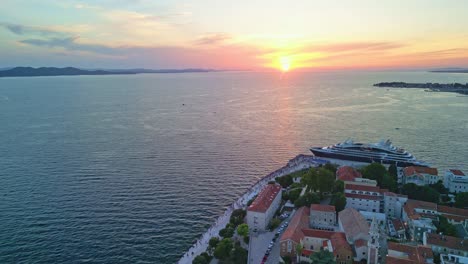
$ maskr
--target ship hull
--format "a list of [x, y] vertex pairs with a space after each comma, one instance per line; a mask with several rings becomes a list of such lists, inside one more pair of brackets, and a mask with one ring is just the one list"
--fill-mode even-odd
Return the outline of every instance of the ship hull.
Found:
[[396, 160], [384, 158], [377, 156], [356, 156], [347, 154], [343, 154], [334, 152], [333, 153], [326, 151], [324, 151], [320, 148], [310, 148], [311, 152], [316, 156], [319, 157], [339, 160], [343, 160], [359, 162], [364, 163], [380, 163], [388, 165], [394, 164], [399, 167], [418, 166], [428, 166], [419, 162], [409, 161]]

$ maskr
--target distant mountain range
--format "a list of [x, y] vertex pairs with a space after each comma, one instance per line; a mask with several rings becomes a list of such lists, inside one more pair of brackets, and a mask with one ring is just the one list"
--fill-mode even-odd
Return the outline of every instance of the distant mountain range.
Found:
[[12, 68], [0, 69], [0, 77], [21, 77], [44, 76], [64, 76], [87, 75], [104, 75], [127, 74], [152, 73], [179, 73], [202, 72], [211, 72], [216, 71], [211, 69], [161, 69], [157, 70], [149, 69], [100, 69], [90, 70], [82, 69], [71, 67], [60, 68], [52, 67], [41, 67], [37, 68], [29, 67], [16, 67]]
[[468, 69], [466, 68], [439, 68], [441, 69], [437, 69], [429, 70], [429, 72], [433, 72], [450, 73], [468, 73]]

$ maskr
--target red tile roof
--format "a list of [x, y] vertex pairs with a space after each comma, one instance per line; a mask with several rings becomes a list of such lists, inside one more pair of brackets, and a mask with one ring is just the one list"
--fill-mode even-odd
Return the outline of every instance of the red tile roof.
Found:
[[347, 181], [354, 181], [356, 177], [357, 178], [361, 178], [362, 177], [361, 173], [354, 168], [349, 166], [342, 166], [337, 170], [336, 175], [338, 180]]
[[325, 240], [330, 240], [333, 248], [335, 250], [339, 248], [341, 249], [345, 249], [351, 251], [351, 247], [348, 242], [347, 242], [345, 233], [341, 232], [328, 231], [311, 229], [303, 229], [302, 232], [304, 236], [305, 237], [309, 237], [320, 238], [324, 239], [324, 243], [323, 245], [326, 246], [326, 242]]
[[360, 185], [354, 184], [345, 184], [345, 189], [351, 190], [362, 191], [376, 192], [379, 193], [381, 192], [381, 189], [377, 186]]
[[412, 166], [404, 168], [403, 172], [405, 176], [409, 176], [417, 174], [418, 175], [423, 174], [438, 175], [438, 171], [437, 168], [422, 167], [416, 166]]
[[400, 219], [392, 219], [392, 223], [394, 226], [396, 231], [404, 230], [405, 228], [405, 227], [403, 223]]
[[318, 211], [329, 212], [334, 212], [336, 211], [335, 206], [329, 205], [316, 204], [312, 204], [310, 207], [310, 210]]
[[302, 255], [308, 257], [312, 254], [316, 252], [315, 251], [304, 249], [302, 251]]
[[427, 244], [430, 245], [435, 245], [452, 249], [460, 250], [464, 251], [468, 251], [468, 242], [463, 239], [455, 237], [436, 234], [430, 233], [426, 233], [427, 235]]
[[363, 246], [367, 246], [367, 242], [369, 241], [363, 239], [359, 239], [355, 241], [354, 244], [356, 248], [363, 247]]
[[386, 259], [386, 263], [389, 264], [415, 264], [418, 263], [409, 259], [400, 258], [391, 256], [387, 256]]
[[267, 210], [271, 205], [273, 201], [281, 190], [281, 186], [276, 184], [268, 184], [260, 193], [254, 201], [248, 208], [247, 210], [249, 211], [262, 212], [266, 212]]
[[454, 175], [461, 176], [465, 176], [465, 175], [461, 170], [451, 169], [450, 170]]
[[403, 208], [405, 212], [411, 220], [412, 219], [418, 219], [423, 215], [418, 213], [414, 210], [417, 208], [421, 209], [437, 211], [437, 204], [429, 202], [408, 199]]
[[288, 240], [292, 240], [296, 242], [297, 243], [301, 242], [300, 241], [304, 236], [303, 232], [302, 234], [302, 229], [305, 229], [309, 227], [309, 217], [310, 211], [309, 207], [300, 207], [296, 212], [290, 222], [288, 226], [282, 235], [280, 241]]
[[439, 212], [445, 215], [463, 216], [466, 218], [468, 218], [468, 209], [464, 209], [451, 207], [447, 206], [439, 205], [438, 208], [438, 212]]
[[[414, 263], [422, 264], [427, 263], [425, 259], [431, 259], [433, 258], [433, 254], [431, 248], [426, 246], [414, 246], [396, 243], [394, 242], [388, 242], [388, 250], [391, 250], [407, 254], [405, 255], [407, 256], [403, 257], [389, 256], [392, 258], [398, 259], [409, 260], [413, 262]], [[389, 263], [388, 260], [388, 256], [387, 259], [387, 263]], [[392, 262], [395, 263], [401, 263], [399, 262]]]
[[350, 208], [346, 208], [339, 212], [339, 221], [340, 221], [344, 231], [348, 237], [348, 241], [353, 241], [357, 236], [362, 235], [368, 235], [369, 231], [369, 226], [366, 220], [356, 209]]
[[366, 195], [360, 194], [345, 193], [345, 197], [361, 199], [374, 200], [378, 201], [383, 199], [381, 197], [381, 196]]

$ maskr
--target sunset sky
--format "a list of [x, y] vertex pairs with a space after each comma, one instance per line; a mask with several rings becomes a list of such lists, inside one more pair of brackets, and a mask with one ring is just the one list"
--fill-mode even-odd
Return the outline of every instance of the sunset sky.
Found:
[[468, 67], [468, 1], [430, 0], [384, 1], [367, 0], [344, 1], [277, 1], [239, 0], [235, 1], [203, 0], [182, 1], [172, 0], [111, 0], [89, 1], [47, 0], [0, 0], [0, 67], [20, 66], [73, 66], [91, 68], [132, 68], [136, 67], [155, 68], [276, 69], [286, 68], [297, 69], [349, 69], [402, 68]]

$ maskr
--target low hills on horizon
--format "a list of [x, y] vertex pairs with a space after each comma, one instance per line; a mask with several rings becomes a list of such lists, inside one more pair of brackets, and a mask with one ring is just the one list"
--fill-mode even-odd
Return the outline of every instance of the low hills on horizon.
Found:
[[30, 67], [16, 67], [12, 68], [8, 68], [0, 69], [0, 77], [23, 77], [46, 76], [65, 76], [88, 75], [112, 75], [150, 73], [187, 73], [210, 72], [218, 71], [219, 70], [209, 69], [190, 68], [186, 69], [146, 69], [142, 68], [130, 69], [83, 69], [72, 67], [65, 67], [61, 68], [55, 67], [40, 67], [36, 68]]

